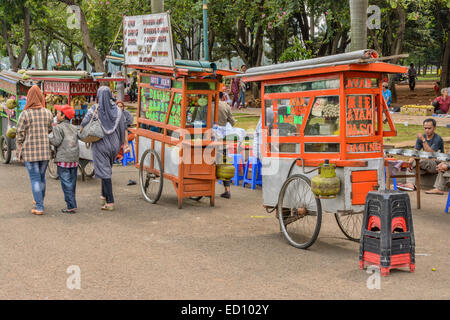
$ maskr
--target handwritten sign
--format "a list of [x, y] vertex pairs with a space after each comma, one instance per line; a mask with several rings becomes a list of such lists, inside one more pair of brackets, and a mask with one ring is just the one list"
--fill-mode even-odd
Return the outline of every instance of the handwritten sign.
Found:
[[372, 95], [348, 95], [347, 98], [346, 128], [348, 137], [359, 136], [364, 136], [373, 135], [373, 118]]
[[[164, 123], [166, 119], [169, 107], [170, 99], [171, 95], [171, 91], [160, 90], [158, 89], [141, 87], [141, 117], [154, 121]], [[175, 94], [172, 110], [169, 119], [168, 123], [173, 125], [180, 126], [181, 120], [181, 106], [182, 94]]]
[[359, 88], [374, 88], [378, 87], [378, 81], [377, 79], [367, 78], [347, 78], [345, 82], [345, 87], [346, 89]]
[[174, 60], [173, 41], [170, 21], [170, 17], [168, 13], [155, 14], [138, 16], [125, 16], [123, 20], [124, 32], [124, 47], [125, 63], [133, 65], [150, 65], [171, 66], [175, 65]]
[[364, 153], [377, 152], [381, 152], [381, 144], [379, 143], [356, 143], [352, 144], [348, 144], [346, 145], [346, 149], [348, 153]]
[[303, 123], [304, 117], [306, 113], [309, 101], [309, 97], [295, 97], [290, 99], [289, 104], [286, 108], [286, 114], [279, 112], [281, 108], [279, 105], [278, 118], [278, 123], [287, 123], [295, 125], [300, 125]]

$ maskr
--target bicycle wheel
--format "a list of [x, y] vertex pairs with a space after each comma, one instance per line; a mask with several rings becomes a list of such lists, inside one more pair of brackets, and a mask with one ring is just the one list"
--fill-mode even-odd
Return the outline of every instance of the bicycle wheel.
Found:
[[359, 243], [361, 232], [363, 216], [363, 212], [356, 213], [352, 212], [341, 212], [339, 213], [335, 213], [335, 217], [338, 225], [341, 230], [348, 239], [354, 241], [358, 241]]
[[0, 136], [0, 154], [1, 160], [4, 164], [8, 164], [10, 162], [11, 156], [11, 143], [9, 139], [5, 136]]
[[80, 159], [80, 160], [79, 164], [82, 171], [86, 177], [93, 177], [94, 175], [95, 174], [93, 161], [84, 159]]
[[57, 166], [56, 163], [55, 163], [53, 158], [49, 161], [48, 166], [48, 173], [49, 177], [56, 180], [60, 178], [59, 177], [57, 170]]
[[311, 246], [316, 240], [320, 231], [322, 216], [322, 211], [320, 199], [316, 198], [311, 188], [309, 179], [302, 175], [297, 174], [289, 177], [284, 183], [280, 191], [277, 208], [277, 215], [279, 220], [282, 233], [289, 243], [296, 248], [305, 249]]
[[156, 151], [152, 149], [148, 149], [142, 155], [140, 163], [139, 172], [140, 188], [145, 200], [153, 204], [157, 202], [161, 195], [163, 187], [163, 172], [160, 158]]

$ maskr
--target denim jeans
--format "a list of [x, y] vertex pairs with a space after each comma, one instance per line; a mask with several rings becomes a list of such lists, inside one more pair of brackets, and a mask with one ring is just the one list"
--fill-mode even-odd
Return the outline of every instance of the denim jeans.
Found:
[[64, 200], [66, 201], [67, 207], [69, 210], [77, 208], [76, 197], [76, 191], [77, 173], [78, 167], [72, 168], [64, 168], [58, 166], [57, 168], [58, 174], [61, 184], [62, 189], [64, 194]]
[[243, 90], [240, 91], [239, 104], [243, 107], [245, 107], [245, 91]]
[[32, 191], [34, 200], [36, 203], [36, 210], [40, 211], [44, 211], [44, 201], [46, 189], [46, 170], [48, 166], [48, 161], [38, 161], [34, 162], [24, 162], [26, 168], [28, 172], [30, 178]]

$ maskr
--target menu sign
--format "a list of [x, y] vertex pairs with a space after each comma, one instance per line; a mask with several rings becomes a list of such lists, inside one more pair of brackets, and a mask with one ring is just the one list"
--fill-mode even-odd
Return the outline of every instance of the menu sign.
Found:
[[125, 63], [131, 65], [146, 65], [175, 66], [174, 57], [172, 35], [169, 13], [161, 13], [155, 14], [139, 16], [126, 16], [123, 18], [124, 34], [124, 47]]
[[366, 136], [373, 135], [373, 118], [372, 95], [348, 95], [347, 98], [346, 128], [347, 133], [347, 137], [360, 136]]
[[[295, 97], [290, 99], [289, 100], [289, 105], [286, 106], [286, 114], [278, 114], [278, 123], [287, 123], [295, 125], [300, 125], [303, 123], [304, 117], [306, 113], [309, 101], [309, 97]], [[277, 106], [280, 107], [280, 105]]]
[[380, 143], [370, 142], [368, 143], [359, 143], [347, 144], [346, 146], [348, 154], [349, 153], [364, 153], [377, 152], [381, 152], [382, 147]]
[[[141, 117], [150, 120], [163, 123], [167, 120], [166, 119], [169, 107], [171, 92], [167, 91], [150, 88], [142, 87], [140, 100], [141, 104]], [[180, 126], [181, 122], [181, 108], [182, 94], [175, 93], [173, 104], [168, 123], [169, 124], [177, 126]]]

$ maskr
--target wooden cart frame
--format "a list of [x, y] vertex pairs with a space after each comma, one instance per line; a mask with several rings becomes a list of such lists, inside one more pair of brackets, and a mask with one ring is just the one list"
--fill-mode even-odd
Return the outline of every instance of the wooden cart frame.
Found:
[[[141, 190], [146, 200], [154, 204], [158, 201], [162, 191], [164, 178], [172, 182], [178, 198], [178, 208], [182, 208], [184, 198], [200, 199], [202, 197], [210, 197], [210, 206], [214, 206], [216, 171], [215, 160], [218, 143], [213, 141], [212, 134], [213, 123], [218, 121], [218, 108], [221, 79], [223, 75], [230, 75], [235, 73], [217, 69], [213, 72], [201, 72], [191, 71], [187, 68], [147, 67], [130, 65], [129, 67], [140, 71], [139, 76], [136, 142], [138, 159], [135, 167], [139, 169]], [[207, 101], [206, 118], [202, 118], [203, 122], [201, 128], [195, 128], [188, 118], [188, 110], [193, 109], [187, 105], [189, 96], [203, 96]], [[165, 97], [164, 116], [158, 118], [158, 114], [150, 110], [146, 110], [144, 97], [146, 92], [152, 92]], [[166, 88], [151, 82], [150, 78], [166, 83]], [[158, 186], [154, 192], [148, 190], [152, 182], [156, 182]], [[170, 171], [167, 167], [172, 161], [177, 162]], [[198, 88], [200, 83], [209, 88]], [[176, 152], [168, 155], [168, 150]], [[198, 137], [195, 142], [191, 137]], [[204, 112], [206, 109], [194, 111]]]

